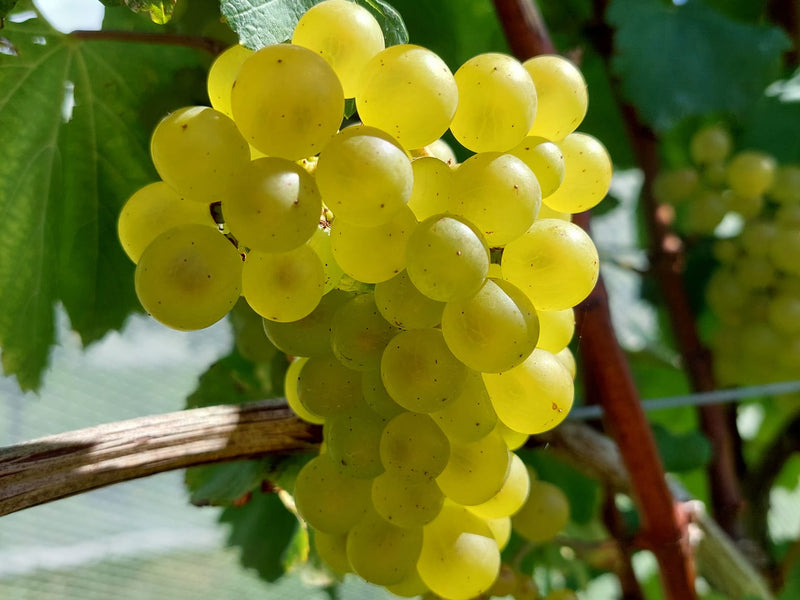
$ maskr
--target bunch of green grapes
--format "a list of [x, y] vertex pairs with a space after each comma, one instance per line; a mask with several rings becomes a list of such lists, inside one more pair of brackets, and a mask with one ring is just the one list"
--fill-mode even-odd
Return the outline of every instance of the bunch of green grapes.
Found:
[[718, 378], [723, 385], [747, 385], [794, 378], [800, 365], [800, 264], [796, 259], [800, 244], [800, 166], [788, 164], [780, 165], [772, 156], [757, 150], [744, 150], [731, 155], [732, 137], [722, 126], [711, 126], [698, 131], [691, 140], [690, 153], [697, 167], [684, 168], [665, 173], [657, 180], [655, 189], [661, 201], [673, 203], [687, 210], [689, 228], [697, 232], [710, 234], [728, 212], [738, 213], [742, 225], [735, 235], [714, 240], [713, 253], [719, 263], [708, 284], [706, 296], [709, 306], [720, 323], [711, 340]]
[[[507, 55], [492, 52], [472, 58], [453, 73], [436, 53], [411, 43], [386, 48], [379, 24], [364, 7], [346, 0], [325, 0], [301, 16], [290, 42], [252, 50], [239, 46], [226, 50], [211, 67], [207, 84], [212, 107], [185, 107], [167, 116], [152, 134], [152, 158], [162, 180], [136, 192], [118, 221], [120, 238], [136, 265], [136, 289], [144, 308], [163, 324], [181, 329], [203, 328], [222, 318], [241, 296], [261, 321], [271, 345], [260, 349], [252, 338], [240, 344], [259, 357], [275, 348], [293, 358], [285, 380], [286, 398], [299, 417], [323, 426], [324, 450], [299, 473], [294, 494], [298, 510], [311, 529], [318, 554], [337, 572], [351, 572], [405, 597], [429, 592], [450, 600], [468, 599], [488, 591], [499, 575], [501, 550], [509, 539], [513, 515], [522, 534], [541, 542], [565, 524], [542, 513], [533, 504], [540, 488], [514, 451], [531, 435], [553, 428], [565, 418], [573, 403], [575, 363], [568, 347], [574, 332], [573, 308], [590, 293], [598, 277], [598, 254], [589, 236], [571, 221], [571, 214], [594, 207], [608, 192], [612, 167], [608, 152], [596, 138], [576, 131], [587, 111], [586, 83], [576, 66], [560, 56], [539, 56], [522, 63]], [[473, 156], [458, 165], [441, 137], [448, 129]], [[342, 128], [345, 98], [354, 98], [361, 124]]]

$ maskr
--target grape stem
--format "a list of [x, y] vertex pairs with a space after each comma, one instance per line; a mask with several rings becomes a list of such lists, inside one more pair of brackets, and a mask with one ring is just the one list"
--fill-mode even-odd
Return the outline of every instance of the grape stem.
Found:
[[103, 41], [139, 43], [162, 45], [173, 45], [197, 49], [216, 56], [227, 48], [227, 44], [219, 40], [202, 36], [188, 35], [182, 35], [167, 33], [108, 30], [77, 30], [70, 33], [69, 36], [78, 39], [88, 41]]

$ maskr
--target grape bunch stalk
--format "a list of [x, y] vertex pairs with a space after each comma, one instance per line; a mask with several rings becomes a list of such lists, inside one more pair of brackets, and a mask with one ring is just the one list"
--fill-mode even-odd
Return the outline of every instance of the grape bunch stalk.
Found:
[[[221, 54], [208, 72], [209, 106], [184, 107], [164, 117], [153, 133], [150, 152], [161, 179], [134, 193], [119, 219], [119, 239], [136, 266], [135, 287], [143, 308], [160, 322], [181, 331], [207, 327], [224, 317], [241, 297], [262, 318], [265, 334], [278, 350], [293, 358], [285, 376], [287, 402], [302, 419], [324, 426], [322, 450], [299, 472], [293, 492], [297, 510], [309, 526], [317, 553], [337, 573], [352, 573], [406, 597], [429, 592], [450, 600], [465, 600], [488, 592], [497, 579], [511, 526], [536, 543], [553, 537], [568, 520], [568, 504], [558, 488], [537, 480], [514, 452], [529, 436], [555, 427], [565, 418], [573, 402], [575, 363], [568, 346], [574, 331], [573, 307], [590, 293], [598, 277], [598, 254], [589, 236], [569, 218], [598, 204], [608, 191], [612, 167], [608, 152], [597, 139], [576, 131], [587, 110], [586, 84], [579, 70], [563, 57], [539, 56], [522, 63], [503, 53], [486, 53], [466, 61], [454, 74], [433, 51], [410, 43], [386, 48], [379, 24], [365, 8], [345, 0], [327, 0], [309, 9], [300, 19], [290, 42], [254, 50], [237, 45]], [[441, 137], [448, 131], [473, 155], [459, 164]], [[342, 128], [346, 98], [354, 98], [360, 122]]]

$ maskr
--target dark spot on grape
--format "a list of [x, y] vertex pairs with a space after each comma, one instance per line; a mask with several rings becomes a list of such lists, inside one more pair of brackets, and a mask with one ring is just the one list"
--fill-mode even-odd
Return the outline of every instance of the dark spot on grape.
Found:
[[182, 124], [181, 127], [182, 130], [186, 130], [188, 128], [188, 124]]

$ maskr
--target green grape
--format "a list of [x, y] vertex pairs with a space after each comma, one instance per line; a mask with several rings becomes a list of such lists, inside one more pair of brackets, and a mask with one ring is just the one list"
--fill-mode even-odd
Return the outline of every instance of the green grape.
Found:
[[442, 318], [442, 332], [448, 347], [456, 358], [475, 371], [488, 372], [499, 372], [508, 370], [523, 362], [536, 346], [539, 335], [539, 323], [534, 306], [521, 290], [507, 281], [487, 279], [478, 292], [468, 298], [447, 303]]
[[487, 523], [463, 507], [446, 503], [437, 517], [423, 528], [423, 540], [417, 568], [424, 583], [435, 593], [449, 600], [468, 600], [488, 590], [496, 580], [500, 567], [500, 553], [492, 533]]
[[307, 243], [318, 255], [322, 263], [325, 277], [323, 290], [326, 294], [337, 287], [344, 275], [344, 272], [336, 262], [333, 253], [329, 228], [319, 227]]
[[381, 462], [380, 448], [383, 430], [387, 423], [386, 419], [363, 404], [349, 410], [339, 411], [325, 419], [323, 435], [327, 445], [327, 451], [333, 461], [341, 468], [342, 472], [352, 477], [371, 479], [383, 472], [384, 468]]
[[332, 290], [321, 297], [317, 306], [307, 316], [295, 321], [287, 322], [272, 321], [268, 319], [263, 319], [263, 327], [267, 336], [275, 346], [288, 355], [293, 356], [316, 357], [332, 354], [331, 335], [333, 317], [336, 311], [353, 297], [352, 293], [336, 290]]
[[530, 489], [527, 500], [520, 509], [512, 518], [512, 522], [514, 530], [531, 542], [540, 543], [550, 540], [556, 536], [569, 521], [569, 503], [567, 498], [560, 488], [550, 483], [533, 478], [530, 482]]
[[690, 141], [689, 149], [692, 160], [695, 164], [702, 165], [706, 165], [714, 163], [720, 163], [726, 160], [730, 154], [733, 142], [730, 134], [726, 128], [717, 124], [702, 127], [693, 135]]
[[387, 392], [381, 378], [380, 369], [369, 370], [362, 373], [362, 391], [365, 403], [374, 411], [380, 415], [390, 419], [406, 410], [396, 403]]
[[406, 248], [409, 237], [417, 225], [417, 221], [409, 207], [403, 206], [387, 223], [374, 227], [364, 227], [335, 219], [331, 228], [331, 243], [334, 258], [346, 274], [359, 281], [366, 283], [378, 283], [391, 278], [406, 268]]
[[502, 552], [505, 548], [510, 540], [511, 532], [511, 519], [507, 516], [490, 519], [486, 519], [486, 522], [490, 529], [496, 542], [498, 549]]
[[384, 586], [399, 583], [409, 576], [414, 569], [419, 556], [423, 541], [422, 527], [403, 528], [390, 523], [371, 508], [367, 513], [349, 532], [347, 542], [347, 557], [355, 573], [367, 581]]
[[704, 166], [701, 173], [702, 177], [702, 182], [706, 185], [713, 188], [720, 189], [726, 187], [727, 183], [727, 161], [718, 161]]
[[405, 578], [398, 583], [385, 586], [388, 591], [397, 596], [410, 598], [422, 595], [430, 590], [421, 579], [415, 567], [411, 572], [407, 574]]
[[703, 189], [693, 197], [688, 205], [686, 228], [690, 233], [712, 234], [729, 210], [729, 205], [724, 194], [716, 190], [710, 189]]
[[353, 409], [363, 404], [361, 389], [361, 373], [345, 368], [334, 356], [309, 358], [299, 373], [297, 385], [298, 398], [307, 411], [323, 417], [328, 417], [339, 412]]
[[469, 507], [470, 511], [484, 519], [494, 519], [511, 515], [517, 512], [526, 501], [530, 486], [530, 478], [526, 466], [516, 454], [512, 453], [508, 475], [499, 491], [489, 499], [480, 504]]
[[562, 140], [579, 126], [585, 116], [588, 106], [588, 97], [586, 83], [579, 69], [570, 61], [562, 56], [552, 55], [540, 55], [527, 60], [523, 64], [534, 82], [538, 99], [536, 117], [528, 135], [541, 137], [554, 141]]
[[291, 44], [276, 44], [264, 47], [245, 60], [237, 76], [231, 98], [232, 112], [237, 125], [248, 142], [266, 155], [296, 160], [317, 154], [338, 130], [342, 120], [344, 108], [344, 97], [342, 87], [334, 71], [326, 61], [312, 50]]
[[380, 442], [380, 452], [381, 460], [386, 469], [402, 476], [435, 477], [445, 469], [450, 456], [450, 442], [434, 420], [426, 414], [404, 412], [395, 416], [384, 428]]
[[297, 416], [307, 422], [320, 425], [324, 423], [324, 418], [311, 412], [300, 402], [298, 390], [299, 375], [309, 358], [301, 357], [291, 362], [285, 373], [284, 382], [284, 392], [289, 406]]
[[420, 223], [408, 239], [406, 250], [407, 263], [406, 268], [408, 276], [415, 287], [424, 295], [434, 300], [445, 302], [468, 297], [479, 289], [487, 277], [489, 261], [489, 250], [482, 236], [471, 224], [454, 217], [443, 215], [435, 215]]
[[723, 195], [727, 204], [728, 210], [739, 214], [743, 219], [752, 219], [758, 216], [762, 211], [765, 205], [765, 198], [763, 195], [755, 196], [741, 196], [736, 194], [729, 190], [724, 190]]
[[653, 184], [653, 193], [656, 200], [661, 203], [665, 204], [676, 205], [681, 204], [690, 198], [697, 188], [699, 184], [699, 174], [697, 170], [691, 167], [685, 167], [679, 169], [659, 172]]
[[216, 227], [208, 206], [186, 200], [164, 182], [156, 182], [144, 186], [135, 192], [122, 207], [117, 226], [118, 236], [123, 249], [131, 260], [136, 264], [144, 250], [157, 236], [174, 227], [186, 224], [198, 224]]
[[706, 301], [713, 312], [724, 321], [731, 323], [739, 322], [749, 300], [749, 294], [731, 269], [719, 269], [712, 274], [706, 289]]
[[314, 530], [312, 535], [313, 545], [320, 558], [336, 573], [342, 575], [353, 571], [347, 558], [346, 549], [347, 533], [331, 534]]
[[800, 166], [796, 165], [780, 165], [776, 169], [773, 181], [768, 193], [773, 200], [782, 205], [796, 205], [800, 204]]
[[777, 231], [777, 227], [773, 222], [765, 220], [757, 221], [746, 223], [742, 231], [738, 240], [742, 250], [751, 256], [764, 257], [768, 255], [768, 249]]
[[451, 443], [450, 458], [445, 468], [437, 478], [437, 482], [443, 493], [453, 501], [466, 506], [477, 505], [487, 501], [500, 491], [508, 475], [511, 459], [511, 454], [501, 436], [495, 432], [491, 432], [479, 440], [465, 444], [456, 442]]
[[213, 108], [229, 117], [233, 118], [231, 106], [231, 95], [234, 83], [244, 61], [252, 55], [255, 51], [238, 44], [228, 48], [217, 57], [210, 67], [207, 78], [207, 90], [210, 101]]
[[567, 369], [573, 380], [575, 379], [577, 372], [577, 365], [573, 354], [569, 348], [566, 347], [554, 355], [557, 360]]
[[[738, 260], [741, 254], [741, 250], [738, 243], [730, 239], [720, 239], [715, 241], [712, 249], [712, 253], [715, 259], [722, 263], [731, 264]], [[766, 252], [766, 245], [764, 249]]]
[[320, 259], [308, 245], [302, 245], [288, 252], [272, 253], [253, 251], [247, 255], [242, 275], [242, 286], [243, 294], [250, 305], [257, 313], [270, 320], [284, 322], [299, 320], [311, 313], [318, 304], [322, 296], [324, 281], [324, 273]]
[[387, 140], [385, 134], [371, 127], [363, 126], [354, 126], [341, 131], [327, 144], [320, 154], [315, 173], [316, 181], [325, 203], [333, 212], [337, 220], [342, 220], [354, 225], [374, 227], [389, 222], [399, 209], [405, 206], [412, 192], [413, 180], [413, 171], [410, 160], [402, 148]]
[[754, 151], [743, 151], [736, 154], [728, 164], [727, 173], [727, 182], [734, 194], [744, 197], [756, 197], [761, 195], [769, 189], [773, 182], [777, 165], [774, 158], [762, 152]]
[[340, 307], [333, 317], [331, 333], [331, 342], [334, 354], [344, 365], [352, 369], [362, 371], [378, 369], [384, 348], [399, 330], [388, 322], [378, 311], [373, 294], [361, 294], [351, 299]]
[[432, 329], [420, 329], [402, 332], [394, 337], [385, 350], [381, 362], [381, 376], [388, 393], [396, 402], [408, 410], [427, 413], [442, 409], [457, 398], [462, 388], [466, 367], [455, 358], [447, 347], [440, 331]]
[[439, 139], [426, 146], [425, 149], [431, 157], [435, 157], [448, 165], [452, 167], [458, 163], [458, 160], [451, 146], [444, 139]]
[[559, 187], [544, 200], [545, 204], [558, 211], [572, 213], [582, 212], [594, 207], [604, 198], [610, 187], [613, 168], [609, 154], [601, 142], [588, 134], [580, 133], [571, 133], [558, 144], [564, 156], [564, 177]]
[[766, 257], [744, 256], [739, 259], [735, 265], [734, 276], [739, 284], [746, 289], [754, 290], [767, 288], [774, 282], [776, 274], [773, 266], [770, 260]]
[[549, 196], [557, 190], [564, 178], [565, 169], [563, 152], [555, 143], [549, 141], [543, 137], [526, 137], [508, 153], [521, 159], [535, 175], [540, 186], [542, 198]]
[[471, 157], [461, 164], [454, 173], [452, 212], [472, 223], [484, 235], [487, 242], [491, 247], [503, 245], [523, 234], [535, 220], [541, 205], [542, 193], [536, 177], [531, 169], [519, 158], [511, 154], [502, 154], [494, 152], [484, 152]]
[[303, 466], [297, 476], [293, 494], [298, 513], [314, 529], [333, 535], [346, 533], [365, 516], [370, 502], [371, 488], [371, 481], [364, 479], [357, 479], [345, 475], [326, 453], [314, 458]]
[[242, 260], [236, 248], [216, 229], [205, 225], [191, 224], [175, 227], [161, 234], [150, 243], [141, 255], [135, 271], [135, 290], [142, 307], [154, 318], [169, 327], [181, 330], [195, 330], [207, 327], [222, 319], [235, 305], [240, 295], [242, 286]]
[[552, 219], [559, 219], [565, 221], [571, 221], [572, 217], [570, 213], [563, 212], [557, 211], [542, 203], [540, 210], [537, 216], [537, 220]]
[[373, 480], [372, 493], [372, 502], [377, 512], [388, 521], [400, 527], [412, 527], [424, 525], [434, 519], [441, 509], [444, 501], [444, 496], [434, 478], [426, 476], [409, 476], [397, 471], [388, 470]]
[[551, 590], [543, 600], [578, 600], [578, 596], [573, 590], [566, 588]]
[[251, 162], [248, 167], [241, 171], [236, 191], [225, 198], [221, 204], [225, 222], [240, 244], [251, 249], [266, 252], [285, 252], [294, 249], [308, 241], [317, 230], [322, 206], [321, 198], [314, 180], [302, 167], [291, 161], [279, 158], [263, 158]]
[[504, 152], [519, 144], [532, 127], [537, 108], [537, 95], [535, 86], [529, 74], [520, 62], [508, 55], [496, 53], [486, 53], [474, 57], [465, 62], [454, 75], [458, 90], [458, 106], [450, 127], [457, 141], [473, 152], [497, 151]]
[[588, 296], [597, 281], [599, 270], [599, 258], [593, 242], [581, 228], [571, 223], [555, 219], [537, 220], [524, 235], [506, 246], [501, 262], [504, 278], [524, 291], [538, 310], [561, 310], [575, 306]]
[[253, 362], [266, 363], [270, 362], [277, 353], [278, 349], [272, 343], [266, 335], [262, 324], [263, 318], [253, 311], [241, 296], [230, 313], [236, 349], [241, 356]]
[[537, 311], [539, 326], [539, 334], [537, 347], [555, 354], [567, 346], [573, 337], [575, 325], [574, 311], [570, 308], [556, 311]]
[[300, 18], [295, 28], [291, 39], [292, 43], [313, 50], [328, 62], [340, 80], [346, 99], [355, 96], [360, 75], [370, 59], [386, 47], [382, 31], [378, 22], [367, 9], [353, 2], [342, 0], [327, 0], [309, 8]]
[[572, 405], [574, 392], [572, 377], [565, 367], [551, 353], [536, 348], [521, 365], [503, 373], [482, 375], [498, 418], [510, 428], [521, 433], [536, 434], [554, 428], [566, 417]]
[[429, 414], [449, 439], [456, 442], [467, 443], [477, 441], [492, 431], [498, 422], [497, 417], [480, 373], [469, 369], [464, 378], [461, 392], [455, 400], [442, 409]]
[[490, 597], [503, 597], [511, 595], [516, 587], [516, 575], [513, 568], [507, 564], [502, 564], [497, 578], [490, 589], [485, 593]]
[[446, 132], [455, 113], [458, 102], [458, 89], [453, 75], [443, 60], [435, 53], [425, 48], [410, 44], [401, 44], [387, 48], [372, 58], [362, 71], [356, 95], [356, 104], [359, 116], [365, 124], [379, 128], [393, 135], [407, 149], [420, 148], [435, 141]]
[[795, 276], [800, 275], [800, 263], [797, 259], [800, 254], [800, 229], [793, 227], [788, 227], [781, 225], [777, 230], [774, 237], [769, 244], [768, 255], [776, 269]]
[[207, 204], [222, 200], [230, 193], [238, 178], [240, 170], [249, 163], [250, 157], [248, 146], [232, 120], [220, 112], [205, 106], [191, 106], [176, 110], [161, 120], [152, 134], [150, 147], [153, 163], [160, 177], [186, 199]]
[[405, 270], [388, 280], [376, 284], [374, 291], [375, 302], [379, 311], [387, 321], [402, 329], [421, 329], [435, 327], [440, 324], [445, 303], [434, 300], [424, 295], [416, 288]]
[[451, 167], [437, 158], [431, 156], [416, 158], [411, 162], [414, 180], [411, 195], [408, 201], [408, 205], [420, 221], [437, 214], [444, 213], [449, 209], [453, 175]]
[[800, 297], [791, 293], [781, 292], [771, 298], [768, 308], [768, 323], [779, 333], [792, 336], [797, 336], [800, 332]]
[[522, 447], [527, 441], [529, 437], [529, 434], [518, 432], [511, 429], [501, 421], [497, 419], [495, 429], [503, 438], [509, 450], [513, 451]]

